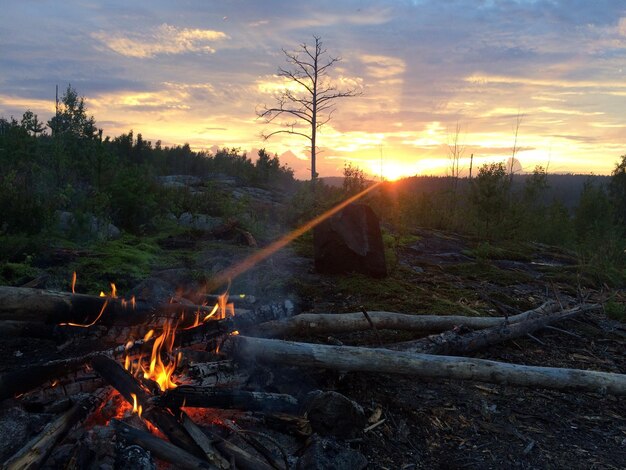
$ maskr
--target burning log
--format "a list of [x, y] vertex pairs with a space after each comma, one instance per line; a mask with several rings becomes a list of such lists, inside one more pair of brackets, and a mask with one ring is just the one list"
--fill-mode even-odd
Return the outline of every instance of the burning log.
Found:
[[439, 332], [448, 330], [456, 326], [464, 326], [474, 329], [484, 329], [500, 325], [507, 322], [515, 323], [539, 316], [554, 311], [558, 306], [553, 302], [547, 302], [537, 308], [511, 317], [472, 317], [457, 315], [444, 316], [440, 315], [416, 315], [379, 311], [368, 312], [372, 324], [368, 320], [361, 312], [338, 314], [300, 314], [290, 318], [261, 324], [250, 330], [256, 335], [266, 337], [281, 337], [297, 334], [319, 334], [340, 333], [369, 330], [373, 325], [378, 329], [387, 329], [426, 332]]
[[158, 405], [170, 407], [182, 407], [216, 408], [237, 409], [248, 411], [262, 411], [295, 414], [299, 412], [300, 406], [297, 399], [290, 395], [284, 394], [218, 389], [207, 387], [201, 387], [184, 385], [168, 391], [161, 396], [153, 399]]
[[74, 425], [82, 421], [90, 415], [103, 401], [105, 397], [110, 393], [108, 388], [95, 395], [90, 395], [78, 402], [69, 410], [45, 427], [42, 433], [34, 438], [12, 457], [4, 463], [3, 468], [10, 470], [40, 468], [42, 464], [56, 445], [67, 433]]
[[162, 460], [171, 463], [177, 468], [193, 470], [201, 469], [212, 470], [219, 470], [217, 467], [174, 445], [149, 433], [130, 426], [114, 418], [111, 422], [119, 436], [128, 443], [135, 444], [151, 452], [157, 457]]
[[395, 350], [410, 352], [443, 355], [462, 355], [502, 342], [523, 336], [543, 328], [554, 323], [572, 318], [582, 313], [602, 309], [601, 305], [597, 304], [581, 305], [558, 313], [516, 322], [511, 324], [505, 324], [481, 330], [463, 334], [457, 329], [413, 341], [386, 345], [385, 348]]
[[270, 362], [296, 366], [326, 368], [344, 371], [355, 371], [410, 375], [424, 377], [469, 380], [518, 386], [547, 388], [559, 390], [577, 390], [618, 395], [626, 395], [626, 375], [603, 372], [561, 368], [542, 367], [503, 363], [494, 361], [450, 356], [438, 356], [359, 347], [319, 345], [239, 336], [231, 336], [223, 347], [230, 351], [242, 362], [250, 358], [263, 362]]
[[99, 374], [110, 384], [131, 404], [135, 401], [139, 404], [146, 407], [143, 412], [142, 417], [153, 424], [170, 439], [172, 443], [199, 457], [204, 456], [203, 452], [189, 436], [177, 419], [166, 409], [149, 405], [152, 395], [139, 384], [134, 377], [113, 360], [103, 355], [97, 355], [90, 360], [94, 369]]
[[131, 304], [123, 299], [110, 297], [105, 297], [20, 287], [0, 286], [0, 320], [29, 321], [50, 324], [68, 323], [87, 324], [94, 320], [103, 309], [106, 303], [105, 314], [98, 320], [104, 324], [112, 324], [118, 322], [122, 324], [135, 324], [144, 323], [154, 313], [154, 309], [146, 304], [140, 302], [136, 303], [134, 311]]
[[[0, 286], [0, 320], [10, 321], [51, 324], [69, 324], [88, 325], [98, 318], [98, 324], [105, 325], [136, 325], [150, 323], [154, 324], [154, 318], [159, 316], [180, 318], [185, 317], [191, 322], [198, 312], [203, 316], [210, 314], [214, 308], [190, 303], [169, 303], [156, 306], [141, 300], [128, 300], [112, 296], [98, 296], [20, 287]], [[5, 328], [17, 328], [26, 329], [26, 325], [11, 325]]]
[[30, 390], [40, 385], [45, 382], [65, 375], [76, 370], [89, 361], [90, 355], [64, 360], [58, 360], [50, 361], [45, 364], [25, 366], [18, 369], [0, 374], [0, 400], [5, 399]]

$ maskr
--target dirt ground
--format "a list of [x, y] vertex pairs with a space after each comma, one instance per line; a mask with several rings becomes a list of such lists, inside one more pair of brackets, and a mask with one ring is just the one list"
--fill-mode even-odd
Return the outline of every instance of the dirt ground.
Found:
[[[355, 400], [372, 413], [376, 408], [382, 409], [383, 424], [364, 435], [363, 441], [352, 445], [368, 456], [369, 468], [402, 469], [520, 468], [525, 469], [626, 469], [626, 402], [625, 398], [591, 393], [562, 393], [550, 390], [532, 389], [465, 381], [439, 380], [351, 373], [336, 379], [335, 389]], [[447, 299], [492, 314], [504, 314], [489, 303], [489, 297], [506, 299], [509, 305], [539, 305], [541, 301], [556, 297], [563, 302], [576, 303], [575, 295], [586, 295], [597, 301], [600, 294], [593, 289], [573, 285], [553, 275], [573, 261], [564, 254], [539, 245], [527, 260], [506, 260], [506, 251], [498, 259], [484, 260], [480, 263], [498, 270], [485, 276], [473, 271], [460, 268], [475, 265], [476, 259], [466, 250], [473, 242], [454, 235], [421, 230], [419, 242], [400, 251], [399, 260], [405, 267], [411, 282], [436, 292], [451, 286], [465, 297]], [[609, 319], [600, 312], [555, 325], [558, 329], [544, 329], [529, 337], [494, 346], [478, 353], [474, 357], [527, 365], [574, 368], [621, 373], [626, 373], [626, 325]], [[377, 344], [374, 335], [354, 334], [336, 337], [346, 344]], [[337, 310], [350, 308], [338, 301], [334, 306]], [[359, 301], [367, 306], [367, 295], [363, 294]], [[333, 308], [328, 303], [318, 309]]]
[[[353, 373], [343, 374], [327, 372], [314, 374], [319, 388], [340, 392], [360, 404], [368, 415], [376, 414], [381, 424], [345, 444], [367, 456], [371, 469], [494, 469], [505, 468], [626, 469], [626, 398], [588, 393], [568, 393], [481, 383]], [[392, 276], [382, 281], [355, 276], [323, 277], [312, 272], [312, 259], [289, 249], [256, 268], [264, 273], [254, 285], [256, 296], [265, 290], [264, 282], [271, 282], [272, 295], [282, 292], [298, 297], [303, 311], [320, 312], [356, 311], [360, 307], [419, 314], [438, 313], [499, 316], [536, 307], [549, 298], [569, 305], [584, 297], [595, 302], [602, 300], [604, 293], [591, 287], [572, 274], [574, 261], [570, 255], [539, 244], [523, 252], [514, 250], [490, 250], [460, 236], [427, 230], [417, 230], [412, 241], [398, 246]], [[511, 363], [626, 373], [626, 325], [609, 319], [601, 312], [581, 316], [524, 338], [489, 348], [474, 356]], [[18, 343], [7, 337], [0, 346], [0, 368], [5, 369], [23, 362], [34, 354], [46, 357], [54, 353], [56, 345], [43, 342]], [[375, 346], [378, 339], [370, 332], [338, 335], [334, 338], [303, 338], [312, 341]], [[400, 341], [408, 338], [404, 335], [381, 331], [384, 341]], [[198, 258], [207, 258], [210, 253], [199, 251]]]

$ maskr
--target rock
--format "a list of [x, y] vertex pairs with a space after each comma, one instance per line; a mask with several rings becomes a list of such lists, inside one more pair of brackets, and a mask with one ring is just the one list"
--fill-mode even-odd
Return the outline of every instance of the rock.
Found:
[[184, 227], [205, 231], [211, 231], [224, 224], [223, 218], [213, 217], [203, 214], [192, 214], [188, 212], [184, 212], [178, 219], [178, 224]]
[[339, 273], [358, 272], [376, 277], [383, 277], [387, 274], [383, 242], [378, 218], [370, 207], [364, 204], [351, 204], [333, 216], [319, 224], [314, 230], [314, 253], [315, 267], [318, 272], [335, 274]]
[[192, 186], [196, 186], [201, 184], [202, 180], [198, 177], [190, 175], [168, 175], [166, 176], [162, 176], [157, 178], [157, 180], [162, 186], [172, 188], [180, 188]]
[[341, 394], [333, 391], [323, 391], [317, 390], [309, 393], [304, 400], [306, 412], [313, 431], [323, 436], [333, 436], [339, 438], [354, 438], [360, 435], [366, 423], [366, 419], [364, 411], [360, 405]]
[[86, 233], [99, 239], [118, 239], [121, 235], [120, 229], [113, 224], [105, 220], [98, 218], [91, 214], [85, 214], [78, 219], [73, 212], [63, 211], [57, 211], [57, 218], [58, 222], [57, 229], [65, 235], [70, 235], [78, 233]]
[[296, 470], [328, 470], [332, 469], [353, 470], [362, 470], [367, 466], [368, 462], [365, 456], [359, 452], [340, 445], [336, 441], [313, 435], [308, 446], [296, 464]]

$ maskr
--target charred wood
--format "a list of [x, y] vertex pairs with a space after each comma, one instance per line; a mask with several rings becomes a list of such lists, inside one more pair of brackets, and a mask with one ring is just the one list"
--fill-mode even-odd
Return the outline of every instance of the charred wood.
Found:
[[546, 388], [567, 391], [573, 390], [620, 395], [626, 395], [626, 375], [586, 370], [519, 365], [479, 359], [400, 352], [382, 349], [342, 346], [332, 346], [247, 337], [239, 335], [230, 337], [225, 345], [241, 362], [251, 358], [257, 361], [304, 367], [328, 368], [333, 370], [372, 372], [407, 375], [436, 378], [469, 380], [518, 386]]
[[46, 382], [63, 376], [78, 369], [88, 362], [90, 357], [88, 355], [82, 357], [60, 360], [50, 361], [44, 364], [25, 366], [18, 369], [0, 374], [0, 400], [15, 396], [30, 390]]
[[91, 359], [91, 363], [95, 371], [117, 390], [132, 405], [134, 394], [138, 403], [142, 405], [144, 409], [142, 417], [152, 423], [176, 445], [199, 457], [203, 457], [203, 452], [191, 438], [172, 413], [161, 407], [149, 406], [152, 395], [143, 388], [139, 382], [118, 363], [106, 356], [98, 355]]
[[223, 470], [230, 468], [230, 464], [224, 459], [214, 447], [213, 443], [205, 433], [194, 422], [184, 411], [180, 411], [180, 419], [183, 426], [194, 441], [202, 450], [207, 460], [218, 469]]
[[130, 426], [114, 418], [111, 422], [119, 436], [128, 443], [137, 445], [151, 452], [158, 458], [172, 464], [177, 468], [193, 470], [201, 469], [210, 470], [220, 470], [216, 466], [172, 444], [149, 433]]
[[156, 403], [162, 406], [173, 407], [183, 406], [188, 407], [238, 409], [248, 411], [261, 411], [298, 414], [300, 407], [297, 399], [290, 395], [284, 394], [257, 392], [238, 390], [217, 389], [209, 387], [202, 387], [182, 385], [165, 393], [155, 399]]
[[91, 412], [97, 408], [103, 401], [105, 397], [110, 391], [104, 390], [96, 395], [89, 395], [78, 402], [69, 410], [45, 427], [42, 433], [41, 433], [30, 441], [19, 451], [12, 457], [3, 464], [3, 468], [10, 470], [40, 468], [56, 445], [67, 433], [73, 426], [87, 418]]

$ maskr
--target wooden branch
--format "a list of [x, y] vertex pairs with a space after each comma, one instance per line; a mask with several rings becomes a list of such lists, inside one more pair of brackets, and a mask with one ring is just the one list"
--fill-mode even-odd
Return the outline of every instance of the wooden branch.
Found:
[[130, 426], [116, 419], [112, 419], [111, 422], [119, 436], [125, 441], [129, 443], [138, 445], [146, 450], [151, 452], [158, 458], [169, 463], [173, 464], [176, 468], [192, 470], [202, 469], [209, 470], [219, 470], [217, 467], [174, 445], [149, 433]]
[[[250, 333], [260, 336], [269, 337], [279, 337], [297, 334], [322, 334], [361, 331], [370, 329], [371, 325], [361, 312], [338, 314], [302, 314], [286, 319], [264, 323], [250, 329]], [[507, 322], [507, 317], [472, 317], [457, 315], [416, 315], [396, 313], [381, 311], [368, 312], [373, 325], [378, 329], [388, 329], [425, 332], [436, 332], [445, 331], [457, 326], [464, 326], [474, 329], [482, 329], [497, 326]], [[508, 323], [514, 323], [545, 314], [555, 310], [558, 306], [552, 302], [547, 302], [540, 307], [508, 318]]]
[[66, 412], [46, 426], [42, 432], [31, 440], [19, 451], [12, 457], [4, 463], [2, 468], [10, 470], [40, 468], [56, 445], [67, 433], [73, 426], [87, 418], [93, 410], [100, 406], [104, 399], [111, 392], [103, 390], [101, 393], [88, 396], [74, 405]]
[[582, 313], [602, 309], [598, 303], [578, 306], [561, 312], [510, 324], [505, 324], [481, 330], [463, 334], [457, 329], [417, 340], [388, 345], [384, 348], [395, 350], [417, 353], [423, 353], [443, 355], [463, 355], [499, 343], [526, 335], [546, 327], [550, 324], [572, 318]]
[[252, 360], [304, 367], [327, 368], [344, 371], [358, 371], [408, 375], [437, 378], [470, 380], [519, 386], [547, 388], [559, 390], [577, 390], [618, 395], [626, 395], [626, 375], [603, 372], [510, 364], [487, 360], [459, 357], [409, 353], [359, 347], [335, 346], [301, 343], [247, 337], [239, 335], [230, 337], [224, 345], [225, 349], [230, 351], [241, 361]]
[[223, 470], [230, 468], [230, 464], [226, 461], [214, 447], [213, 443], [205, 433], [200, 428], [182, 409], [179, 413], [180, 420], [182, 425], [189, 435], [202, 450], [207, 460], [218, 469]]
[[132, 393], [136, 396], [137, 403], [144, 407], [142, 417], [153, 424], [170, 439], [172, 443], [199, 457], [204, 456], [203, 452], [188, 434], [172, 413], [161, 407], [150, 406], [152, 395], [143, 388], [131, 374], [115, 361], [106, 356], [98, 355], [91, 359], [91, 363], [95, 371], [99, 374], [121, 394], [129, 403], [133, 403]]
[[161, 406], [174, 407], [189, 407], [239, 409], [246, 411], [260, 411], [297, 414], [300, 407], [297, 399], [290, 395], [273, 393], [255, 392], [240, 390], [231, 390], [217, 389], [210, 387], [202, 387], [182, 385], [165, 393], [159, 397], [155, 398], [155, 402]]

